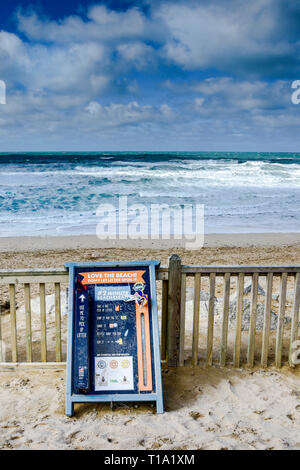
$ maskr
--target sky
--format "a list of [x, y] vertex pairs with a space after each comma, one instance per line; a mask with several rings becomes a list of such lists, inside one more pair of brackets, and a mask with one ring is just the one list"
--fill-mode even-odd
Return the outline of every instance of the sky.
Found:
[[6, 104], [0, 104], [0, 152], [15, 151], [266, 151], [300, 151], [300, 105], [293, 104], [291, 97], [293, 80], [300, 80], [300, 0], [217, 0], [113, 1], [41, 0], [37, 1], [7, 0], [0, 5], [0, 79], [6, 84]]

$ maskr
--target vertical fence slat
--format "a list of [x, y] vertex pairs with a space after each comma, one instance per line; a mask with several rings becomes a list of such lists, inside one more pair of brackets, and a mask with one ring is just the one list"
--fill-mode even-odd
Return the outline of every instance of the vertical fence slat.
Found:
[[12, 360], [13, 362], [17, 362], [18, 358], [17, 349], [17, 335], [16, 314], [16, 304], [15, 287], [14, 283], [9, 285], [10, 307], [10, 312], [11, 334], [11, 340], [12, 356]]
[[211, 272], [210, 277], [210, 287], [209, 302], [208, 317], [207, 340], [207, 345], [206, 364], [207, 366], [211, 366], [213, 361], [213, 341], [214, 319], [215, 297], [215, 288], [216, 274]]
[[229, 307], [230, 285], [230, 273], [225, 273], [224, 278], [224, 287], [223, 304], [223, 308], [222, 331], [221, 341], [220, 362], [220, 366], [223, 367], [226, 365], [227, 343], [228, 333], [228, 325]]
[[61, 362], [62, 358], [61, 345], [61, 302], [60, 287], [60, 283], [55, 283], [55, 318], [56, 340], [56, 362]]
[[46, 300], [45, 289], [45, 285], [44, 283], [40, 283], [40, 312], [41, 334], [41, 361], [43, 362], [47, 362], [47, 347], [46, 328]]
[[234, 348], [233, 361], [234, 367], [240, 367], [240, 362], [241, 340], [242, 322], [243, 308], [243, 304], [244, 282], [244, 273], [239, 273], [238, 278], [238, 286], [237, 301], [236, 322], [236, 326], [235, 339]]
[[198, 359], [199, 337], [199, 325], [200, 305], [201, 283], [201, 274], [196, 272], [194, 279], [194, 304], [193, 327], [193, 331], [192, 354], [192, 363], [195, 367], [198, 363]]
[[256, 322], [257, 307], [258, 287], [258, 273], [253, 273], [252, 278], [251, 300], [250, 315], [249, 336], [248, 341], [247, 360], [248, 366], [253, 367], [254, 365], [255, 344]]
[[0, 362], [4, 362], [5, 361], [5, 357], [3, 345], [2, 340], [2, 289], [0, 286]]
[[181, 299], [180, 326], [180, 341], [179, 362], [179, 366], [183, 366], [184, 364], [184, 356], [185, 334], [185, 324], [186, 302], [186, 274], [182, 274], [181, 277]]
[[162, 308], [161, 329], [161, 358], [162, 360], [166, 360], [167, 340], [167, 323], [168, 301], [168, 281], [163, 279], [162, 284]]
[[287, 278], [287, 273], [282, 273], [280, 283], [280, 302], [278, 316], [277, 321], [276, 344], [275, 359], [275, 363], [276, 367], [280, 368], [282, 364], [282, 356], [283, 334], [284, 318], [285, 314], [286, 302]]
[[25, 307], [25, 311], [26, 331], [26, 354], [27, 362], [32, 362], [32, 340], [31, 319], [31, 310], [30, 289], [30, 283], [24, 284]]
[[180, 306], [181, 284], [181, 260], [178, 255], [172, 254], [169, 259], [168, 288], [168, 326], [167, 331], [168, 335], [167, 340], [167, 362], [170, 367], [178, 366], [179, 360], [180, 334]]
[[292, 360], [293, 350], [293, 343], [297, 340], [298, 332], [299, 315], [300, 295], [300, 274], [299, 271], [296, 275], [295, 280], [294, 294], [293, 309], [292, 317], [291, 332], [290, 342], [289, 355], [289, 363], [292, 368], [294, 365]]
[[261, 367], [267, 367], [268, 361], [269, 340], [271, 312], [272, 296], [273, 273], [267, 273], [267, 286], [265, 302], [264, 318], [263, 335], [262, 345], [261, 362]]

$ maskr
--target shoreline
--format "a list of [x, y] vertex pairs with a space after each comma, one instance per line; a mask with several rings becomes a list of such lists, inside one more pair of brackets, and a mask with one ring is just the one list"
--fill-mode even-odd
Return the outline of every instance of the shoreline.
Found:
[[[169, 250], [173, 248], [183, 248], [189, 251], [194, 251], [186, 248], [181, 240], [110, 240], [100, 240], [94, 235], [74, 235], [72, 236], [31, 236], [9, 237], [0, 237], [0, 252], [22, 252], [64, 250], [93, 249], [132, 249]], [[239, 248], [256, 247], [276, 247], [300, 245], [300, 233], [296, 232], [284, 233], [261, 233], [205, 234], [203, 248], [216, 248], [235, 247]], [[201, 251], [201, 248], [196, 249]]]

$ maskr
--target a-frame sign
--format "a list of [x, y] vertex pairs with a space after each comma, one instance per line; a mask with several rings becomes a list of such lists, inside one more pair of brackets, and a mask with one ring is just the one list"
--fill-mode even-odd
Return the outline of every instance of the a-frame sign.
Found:
[[158, 413], [163, 413], [163, 404], [156, 288], [156, 276], [155, 269], [160, 265], [159, 261], [142, 261], [85, 263], [67, 263], [66, 266], [69, 270], [69, 303], [66, 412], [68, 416], [74, 415], [74, 403], [97, 402], [155, 401]]

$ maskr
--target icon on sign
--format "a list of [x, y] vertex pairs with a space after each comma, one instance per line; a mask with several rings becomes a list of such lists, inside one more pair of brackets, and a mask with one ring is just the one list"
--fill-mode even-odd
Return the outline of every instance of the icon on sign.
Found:
[[118, 367], [118, 361], [114, 360], [111, 360], [109, 364], [110, 368], [115, 369]]
[[117, 313], [120, 309], [120, 306], [118, 305], [115, 306], [115, 310]]
[[103, 372], [103, 375], [99, 377], [101, 378], [97, 380], [99, 381], [97, 382], [99, 382], [101, 386], [107, 386], [108, 384], [108, 378]]
[[85, 299], [85, 296], [82, 294], [79, 298], [81, 301], [83, 303]]
[[104, 360], [100, 360], [97, 364], [100, 369], [102, 369], [106, 368], [106, 362]]
[[130, 366], [130, 361], [128, 360], [123, 360], [121, 363], [122, 367], [125, 368], [129, 368]]

